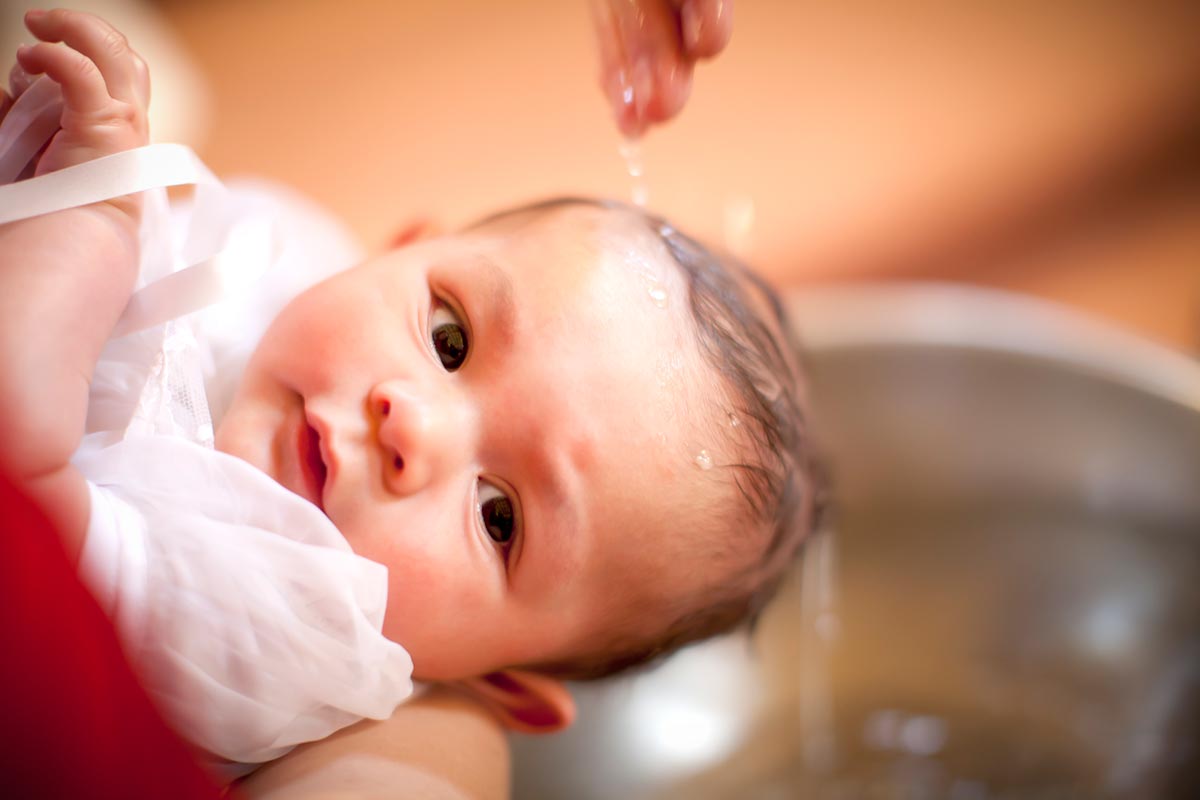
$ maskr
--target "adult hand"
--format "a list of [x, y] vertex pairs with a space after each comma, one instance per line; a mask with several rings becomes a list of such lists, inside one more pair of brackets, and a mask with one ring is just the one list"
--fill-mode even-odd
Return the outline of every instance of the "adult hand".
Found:
[[724, 49], [732, 33], [732, 0], [591, 0], [593, 16], [600, 47], [601, 65], [600, 82], [613, 110], [618, 127], [626, 136], [639, 137], [650, 125], [667, 121], [681, 111], [690, 93], [694, 65], [699, 60], [713, 57]]

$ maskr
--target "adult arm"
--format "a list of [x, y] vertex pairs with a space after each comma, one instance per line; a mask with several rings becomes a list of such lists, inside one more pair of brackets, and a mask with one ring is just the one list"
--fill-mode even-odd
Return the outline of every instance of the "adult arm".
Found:
[[268, 764], [241, 782], [239, 789], [245, 796], [259, 800], [381, 800], [385, 798], [411, 798], [415, 800], [503, 799], [508, 797], [509, 771], [509, 748], [500, 722], [469, 696], [445, 687], [436, 686], [398, 708], [388, 721], [362, 721], [321, 741], [303, 745], [277, 761]]

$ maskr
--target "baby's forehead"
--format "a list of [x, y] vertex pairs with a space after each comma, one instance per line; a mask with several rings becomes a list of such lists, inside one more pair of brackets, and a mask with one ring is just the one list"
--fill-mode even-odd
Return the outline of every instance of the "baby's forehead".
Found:
[[[583, 495], [597, 502], [591, 522], [623, 536], [640, 532], [636, 555], [619, 540], [593, 564], [598, 585], [623, 585], [622, 597], [637, 593], [641, 577], [662, 588], [678, 582], [678, 590], [700, 590], [714, 569], [726, 575], [730, 564], [746, 562], [753, 537], [734, 538], [722, 534], [741, 506], [734, 465], [745, 461], [743, 434], [726, 381], [702, 350], [687, 279], [649, 218], [628, 209], [581, 203], [561, 203], [548, 207], [523, 210], [488, 221], [477, 230], [502, 241], [504, 260], [517, 274], [515, 296], [540, 308], [528, 309], [548, 347], [561, 347], [572, 354], [568, 364], [556, 362], [565, 416], [544, 421], [549, 442], [568, 430], [573, 441], [590, 441], [593, 467], [582, 472]], [[532, 282], [538, 291], [522, 291], [520, 272], [550, 253]], [[593, 373], [612, 376], [598, 392]]]
[[[502, 241], [504, 267], [515, 274], [515, 294], [527, 324], [555, 346], [571, 350], [588, 371], [626, 372], [625, 390], [636, 397], [636, 420], [612, 420], [616, 427], [637, 423], [639, 428], [653, 429], [653, 445], [670, 446], [671, 458], [693, 470], [702, 469], [706, 456], [729, 450], [718, 429], [729, 416], [730, 401], [721, 377], [702, 353], [686, 278], [649, 219], [636, 210], [587, 202], [568, 201], [516, 211], [483, 223], [477, 230]], [[582, 394], [593, 390], [588, 381], [579, 381], [571, 388]], [[596, 408], [595, 398], [580, 398], [579, 408]], [[598, 412], [607, 411], [608, 405], [600, 402]]]
[[652, 220], [641, 210], [610, 201], [575, 198], [561, 198], [503, 211], [471, 226], [466, 232], [484, 232], [499, 235], [507, 235], [518, 241], [544, 241], [551, 238], [588, 248], [593, 252], [627, 253], [640, 251], [643, 258], [649, 257], [670, 264], [670, 255], [655, 232]]
[[694, 313], [690, 271], [678, 262], [662, 230], [674, 231], [641, 210], [617, 203], [567, 198], [505, 212], [485, 221], [476, 229], [504, 240], [521, 264], [542, 263], [537, 280], [541, 287], [559, 290], [531, 294], [530, 298], [550, 319], [556, 316], [564, 296], [577, 289], [594, 306], [637, 311], [632, 324], [646, 326], [639, 340], [632, 343], [613, 328], [629, 315], [614, 315], [611, 326], [593, 330], [587, 346], [598, 351], [635, 347], [652, 353], [656, 365], [653, 386], [671, 389], [683, 399], [682, 390], [691, 388], [721, 406], [720, 414], [702, 415], [694, 402], [689, 402], [689, 416], [698, 423], [706, 415], [710, 424], [725, 425], [732, 410], [727, 383], [708, 354], [702, 353], [706, 339]]
[[[540, 274], [533, 275], [535, 282], [547, 289], [579, 290], [600, 302], [632, 303], [644, 307], [648, 321], [664, 316], [673, 317], [672, 326], [681, 331], [694, 327], [685, 301], [687, 289], [683, 274], [648, 218], [638, 210], [584, 201], [567, 201], [516, 211], [493, 220], [480, 230], [500, 239], [522, 265], [540, 264]], [[545, 292], [540, 299], [553, 303], [562, 298], [558, 292]]]

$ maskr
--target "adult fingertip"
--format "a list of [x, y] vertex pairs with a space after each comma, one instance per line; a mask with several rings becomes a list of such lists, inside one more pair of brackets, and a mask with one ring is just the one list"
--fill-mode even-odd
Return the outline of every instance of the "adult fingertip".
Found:
[[682, 34], [684, 49], [688, 56], [694, 59], [715, 57], [727, 46], [732, 34], [732, 0], [685, 0], [680, 10]]
[[641, 138], [649, 124], [644, 116], [638, 114], [632, 106], [623, 105], [615, 109], [615, 120], [619, 131], [626, 139], [634, 139]]
[[652, 115], [655, 122], [665, 122], [680, 113], [690, 96], [693, 72], [690, 65], [675, 62], [660, 65], [657, 81], [656, 104]]
[[700, 44], [703, 33], [703, 20], [697, 11], [696, 4], [693, 0], [686, 0], [681, 9], [681, 24], [683, 41], [685, 52], [694, 56]]

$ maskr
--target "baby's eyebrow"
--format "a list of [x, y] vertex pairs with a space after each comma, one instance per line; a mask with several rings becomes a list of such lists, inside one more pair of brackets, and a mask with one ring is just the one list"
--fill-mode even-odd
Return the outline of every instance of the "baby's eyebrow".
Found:
[[482, 256], [479, 260], [480, 270], [480, 291], [484, 302], [483, 306], [489, 329], [489, 336], [498, 337], [505, 347], [511, 346], [515, 332], [516, 308], [512, 281], [507, 272], [495, 262]]
[[522, 587], [532, 580], [540, 591], [556, 593], [568, 588], [582, 561], [583, 541], [578, 534], [586, 522], [586, 507], [581, 505], [582, 487], [574, 452], [568, 450], [558, 451], [547, 449], [544, 441], [536, 436], [528, 436], [524, 445], [532, 450], [530, 461], [533, 465], [532, 507], [537, 509], [537, 531], [531, 535], [532, 526], [527, 527], [516, 564], [517, 580]]

